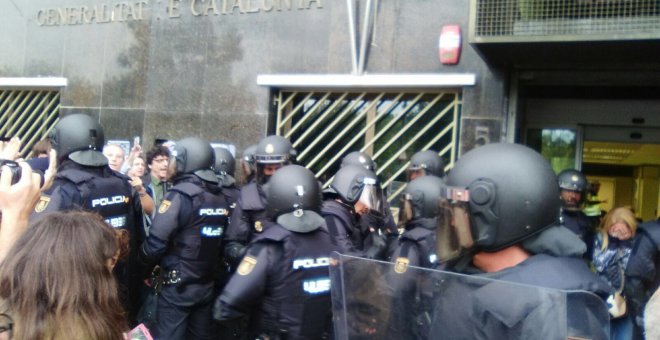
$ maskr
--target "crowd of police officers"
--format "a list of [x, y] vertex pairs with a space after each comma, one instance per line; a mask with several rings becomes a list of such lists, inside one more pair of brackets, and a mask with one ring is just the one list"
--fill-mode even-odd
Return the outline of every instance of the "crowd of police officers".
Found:
[[[591, 272], [580, 257], [585, 253], [586, 221], [575, 209], [564, 209], [562, 220], [573, 233], [558, 225], [560, 212], [559, 187], [580, 190], [582, 177], [560, 175], [560, 186], [547, 161], [529, 148], [514, 144], [487, 144], [463, 155], [447, 176], [444, 163], [437, 153], [426, 149], [412, 156], [408, 170], [409, 183], [402, 196], [398, 226], [394, 221], [377, 176], [375, 163], [366, 153], [350, 152], [324, 191], [312, 172], [295, 163], [296, 152], [286, 137], [268, 136], [244, 151], [239, 165], [248, 180], [241, 188], [234, 177], [236, 164], [231, 152], [194, 137], [178, 140], [171, 149], [172, 185], [154, 214], [148, 233], [144, 227], [140, 202], [125, 176], [110, 170], [101, 151], [105, 139], [99, 122], [81, 113], [62, 117], [49, 137], [60, 161], [56, 182], [35, 207], [35, 216], [54, 210], [84, 209], [96, 212], [129, 239], [130, 255], [114, 268], [130, 321], [146, 322], [155, 339], [215, 339], [219, 338], [268, 339], [328, 339], [333, 337], [329, 269], [331, 252], [393, 262], [396, 273], [403, 274], [408, 265], [481, 275], [502, 280], [559, 289], [591, 291], [606, 300], [612, 289]], [[450, 316], [436, 310], [430, 322], [393, 323], [393, 327], [405, 327], [411, 338], [504, 338], [508, 337], [549, 338], [545, 326], [512, 330], [522, 312], [514, 305], [499, 306], [500, 322], [481, 324], [486, 315], [474, 316], [468, 307], [472, 300], [462, 300], [461, 289], [442, 297], [453, 308]], [[369, 338], [358, 329], [352, 335]], [[547, 323], [537, 314], [534, 323]], [[426, 312], [437, 307], [424, 305]]]

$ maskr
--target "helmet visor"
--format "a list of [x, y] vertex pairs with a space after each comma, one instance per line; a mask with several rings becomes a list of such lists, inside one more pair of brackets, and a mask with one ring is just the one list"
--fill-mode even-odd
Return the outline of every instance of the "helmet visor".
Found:
[[439, 206], [437, 219], [437, 254], [440, 262], [445, 262], [459, 257], [465, 254], [474, 244], [474, 238], [472, 231], [469, 210], [469, 194], [468, 190], [454, 187], [448, 187], [443, 190], [442, 198], [439, 201]]
[[383, 193], [381, 187], [374, 182], [373, 184], [365, 184], [358, 201], [364, 205], [369, 209], [369, 213], [376, 216], [380, 217], [384, 217], [384, 200]]

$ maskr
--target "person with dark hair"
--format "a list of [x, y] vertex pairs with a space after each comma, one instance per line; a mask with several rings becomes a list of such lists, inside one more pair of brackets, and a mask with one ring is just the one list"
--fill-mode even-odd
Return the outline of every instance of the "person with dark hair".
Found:
[[98, 121], [84, 114], [70, 114], [60, 119], [51, 132], [49, 138], [58, 158], [58, 172], [51, 189], [43, 193], [34, 210], [33, 218], [38, 219], [47, 212], [58, 211], [81, 210], [96, 212], [104, 218], [106, 222], [116, 229], [125, 231], [130, 241], [131, 256], [119, 262], [114, 270], [119, 284], [120, 294], [129, 316], [129, 321], [133, 322], [140, 305], [140, 288], [142, 284], [141, 272], [136, 261], [137, 249], [144, 238], [143, 213], [138, 193], [132, 189], [128, 177], [110, 169], [106, 158], [100, 150], [104, 144], [104, 132]]
[[154, 201], [154, 206], [156, 207], [160, 206], [164, 196], [170, 186], [168, 175], [168, 167], [170, 159], [170, 150], [166, 147], [162, 145], [157, 145], [147, 152], [146, 157], [146, 163], [149, 170], [149, 174], [143, 177], [143, 184], [150, 189], [152, 197]]
[[240, 160], [240, 165], [242, 184], [246, 185], [254, 180], [256, 169], [254, 155], [257, 149], [257, 143], [248, 147], [243, 151], [242, 156]]
[[12, 320], [12, 339], [22, 340], [41, 339], [103, 339], [112, 340], [123, 339], [123, 333], [129, 329], [121, 304], [112, 270], [121, 254], [121, 245], [116, 232], [99, 215], [87, 212], [55, 212], [47, 214], [32, 223], [9, 250], [10, 255], [0, 263], [0, 313], [10, 316]]
[[329, 267], [331, 252], [339, 250], [324, 227], [324, 219], [320, 216], [321, 198], [320, 185], [310, 170], [298, 165], [287, 165], [273, 174], [265, 191], [267, 199], [266, 208], [273, 224], [254, 239], [248, 246], [246, 254], [236, 272], [214, 304], [213, 315], [216, 320], [226, 322], [251, 315], [246, 339], [328, 339], [331, 328], [331, 312]]
[[228, 223], [229, 205], [218, 184], [218, 179], [213, 169], [215, 161], [213, 149], [209, 143], [199, 138], [189, 137], [176, 142], [172, 150], [174, 174], [174, 185], [168, 192], [158, 208], [147, 238], [139, 250], [139, 259], [146, 269], [159, 265], [161, 274], [154, 284], [161, 287], [157, 297], [155, 323], [150, 329], [157, 339], [211, 339], [214, 335], [214, 326], [211, 314], [211, 309], [213, 301], [216, 270], [221, 252], [221, 241]]
[[33, 146], [31, 154], [32, 154], [32, 158], [26, 160], [33, 170], [37, 170], [45, 172], [48, 167], [49, 163], [49, 153], [52, 148], [49, 139], [43, 139], [38, 142]]

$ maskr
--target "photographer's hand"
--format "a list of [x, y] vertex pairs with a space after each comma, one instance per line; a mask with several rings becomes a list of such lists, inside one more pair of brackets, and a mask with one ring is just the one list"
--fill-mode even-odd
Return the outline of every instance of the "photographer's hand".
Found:
[[38, 174], [34, 174], [28, 164], [24, 162], [20, 162], [21, 172], [21, 179], [14, 185], [11, 184], [12, 174], [9, 167], [3, 166], [0, 175], [0, 210], [2, 213], [2, 219], [0, 225], [0, 261], [2, 261], [10, 247], [20, 236], [27, 227], [28, 223], [28, 219], [34, 207], [40, 196], [40, 178]]
[[21, 140], [17, 137], [12, 137], [9, 141], [5, 142], [0, 142], [0, 159], [15, 161], [18, 158], [21, 145]]

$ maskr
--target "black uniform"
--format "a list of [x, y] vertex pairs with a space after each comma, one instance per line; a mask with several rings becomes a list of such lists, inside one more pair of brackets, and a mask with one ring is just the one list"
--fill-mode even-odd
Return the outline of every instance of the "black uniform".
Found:
[[208, 339], [213, 337], [213, 325], [211, 317], [211, 308], [214, 295], [214, 276], [221, 248], [221, 240], [228, 223], [229, 208], [227, 200], [221, 193], [220, 188], [193, 175], [185, 175], [178, 178], [175, 184], [166, 195], [155, 216], [149, 235], [140, 252], [141, 260], [147, 264], [160, 264], [164, 285], [158, 297], [156, 324], [151, 330], [156, 338], [181, 339]]
[[311, 232], [303, 233], [292, 232], [277, 224], [273, 224], [249, 245], [246, 255], [214, 306], [214, 318], [220, 321], [236, 319], [244, 316], [252, 311], [249, 329], [251, 338], [261, 335], [267, 335], [272, 339], [320, 339], [331, 329], [330, 302], [330, 283], [328, 267], [330, 253], [339, 249], [331, 241], [330, 236], [324, 228], [320, 226]]
[[351, 252], [355, 253], [363, 251], [363, 238], [358, 218], [355, 214], [350, 211], [350, 207], [331, 199], [323, 202], [321, 209], [321, 214], [325, 219], [329, 233], [332, 237], [334, 242], [346, 252]]
[[633, 248], [626, 268], [624, 292], [626, 297], [627, 306], [636, 325], [636, 331], [638, 335], [643, 328], [643, 312], [646, 304], [652, 295], [660, 286], [660, 220], [643, 223], [638, 227]]
[[138, 266], [137, 259], [137, 249], [144, 239], [144, 230], [142, 224], [142, 209], [138, 194], [132, 190], [127, 177], [117, 172], [112, 171], [107, 165], [98, 167], [82, 166], [66, 159], [58, 169], [58, 173], [52, 186], [41, 198], [35, 208], [34, 218], [51, 211], [64, 211], [78, 209], [95, 212], [102, 216], [114, 229], [125, 230], [129, 238], [129, 260], [118, 262], [113, 271], [118, 281], [122, 301], [129, 314], [129, 320], [134, 320], [140, 305], [141, 270]]
[[572, 211], [562, 210], [561, 221], [564, 226], [572, 231], [576, 234], [588, 245], [592, 243], [593, 239], [593, 220], [587, 216], [581, 211]]
[[[426, 281], [420, 282], [419, 288], [415, 282], [421, 278], [399, 275], [395, 272], [389, 274], [388, 279], [395, 298], [392, 302], [397, 313], [393, 313], [389, 323], [391, 334], [405, 334], [408, 339], [425, 339], [428, 332], [430, 320], [429, 315], [432, 307], [428, 301], [432, 300], [433, 285]], [[407, 231], [402, 234], [397, 246], [392, 255], [392, 260], [395, 264], [394, 269], [410, 266], [429, 268], [433, 269], [438, 268], [437, 258], [435, 250], [436, 246], [435, 218], [420, 218], [411, 221], [406, 226]]]
[[[565, 321], [550, 319], [554, 316], [566, 318], [566, 312], [584, 317], [583, 322], [589, 322], [590, 318], [587, 310], [558, 311], [555, 301], [546, 301], [542, 295], [535, 294], [527, 295], [521, 293], [514, 287], [499, 285], [495, 282], [483, 286], [478, 280], [470, 281], [466, 278], [465, 282], [453, 281], [449, 284], [439, 287], [440, 293], [437, 297], [435, 312], [429, 335], [429, 339], [563, 339], [565, 329], [558, 329], [557, 325], [565, 324]], [[592, 273], [581, 259], [560, 257], [539, 254], [533, 256], [516, 266], [495, 273], [479, 275], [489, 278], [534, 286], [566, 290], [582, 290], [594, 293], [604, 299], [612, 293], [610, 286]], [[609, 335], [603, 332], [602, 334], [589, 334], [595, 339], [606, 339]], [[475, 281], [479, 286], [471, 286]], [[559, 308], [566, 307], [560, 303]]]
[[234, 267], [238, 264], [244, 254], [246, 245], [253, 239], [253, 234], [263, 232], [268, 226], [272, 224], [267, 218], [265, 209], [266, 199], [261, 186], [254, 181], [241, 188], [238, 200], [232, 214], [231, 222], [227, 230], [225, 237], [225, 259]]
[[399, 244], [392, 257], [395, 262], [399, 259], [405, 259], [408, 265], [429, 268], [435, 268], [438, 266], [436, 252], [435, 253], [436, 243], [436, 226], [435, 219], [430, 219], [417, 219], [410, 222], [406, 227], [407, 231], [402, 234], [399, 240]]

